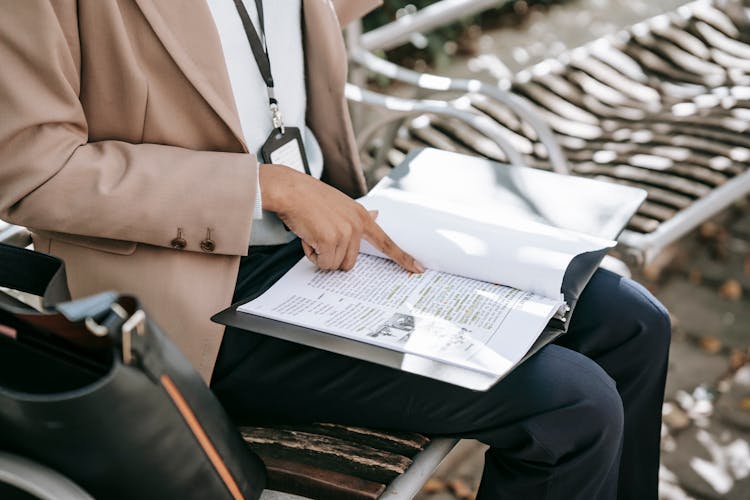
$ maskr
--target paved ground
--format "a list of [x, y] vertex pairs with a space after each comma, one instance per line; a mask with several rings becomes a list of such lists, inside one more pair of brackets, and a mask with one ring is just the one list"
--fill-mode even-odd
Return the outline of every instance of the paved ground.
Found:
[[[750, 284], [750, 202], [746, 200], [668, 250], [661, 261], [638, 276], [663, 301], [673, 315], [674, 329], [664, 417], [660, 497], [668, 500], [713, 498], [750, 499]], [[520, 26], [478, 34], [475, 39], [477, 55], [461, 59], [440, 72], [454, 76], [475, 76], [489, 81], [500, 78], [561, 51], [682, 4], [683, 0], [575, 0], [553, 8], [532, 12]], [[481, 474], [484, 447], [477, 442], [464, 441], [444, 462], [418, 500], [444, 500], [473, 497]]]

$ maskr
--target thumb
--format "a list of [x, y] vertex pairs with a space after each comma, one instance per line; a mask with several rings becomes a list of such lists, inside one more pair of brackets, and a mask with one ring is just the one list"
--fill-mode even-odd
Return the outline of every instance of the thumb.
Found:
[[373, 220], [376, 220], [379, 214], [379, 211], [377, 210], [369, 210], [368, 212]]

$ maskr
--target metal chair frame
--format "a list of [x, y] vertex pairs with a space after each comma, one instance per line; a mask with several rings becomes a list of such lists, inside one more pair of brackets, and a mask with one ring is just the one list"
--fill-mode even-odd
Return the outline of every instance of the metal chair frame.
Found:
[[0, 484], [6, 484], [42, 500], [94, 500], [91, 496], [67, 478], [52, 469], [20, 456], [0, 452]]

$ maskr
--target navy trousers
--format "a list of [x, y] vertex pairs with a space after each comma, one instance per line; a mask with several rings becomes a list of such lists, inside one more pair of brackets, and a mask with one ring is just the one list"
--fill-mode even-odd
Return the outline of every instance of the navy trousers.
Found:
[[[244, 423], [282, 423], [327, 422], [477, 439], [488, 445], [478, 499], [656, 499], [659, 458], [660, 421], [670, 336], [670, 318], [662, 305], [639, 284], [603, 269], [597, 271], [581, 296], [567, 333], [555, 343], [547, 346], [486, 392], [477, 392], [397, 370], [241, 330], [227, 328], [213, 377], [212, 388], [234, 419]], [[241, 264], [235, 298], [251, 298], [264, 290], [303, 256], [298, 240], [286, 246], [254, 248]]]

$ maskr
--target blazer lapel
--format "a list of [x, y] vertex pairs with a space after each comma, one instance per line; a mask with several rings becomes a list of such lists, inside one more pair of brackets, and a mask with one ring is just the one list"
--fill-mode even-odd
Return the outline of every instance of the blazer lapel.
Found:
[[247, 148], [242, 131], [224, 59], [220, 40], [207, 3], [203, 0], [160, 1], [148, 0], [134, 0], [169, 54], [186, 77], [229, 128], [246, 153]]
[[325, 158], [323, 180], [329, 183], [353, 197], [358, 197], [366, 193], [366, 188], [344, 92], [347, 74], [347, 56], [340, 28], [333, 5], [329, 0], [303, 0], [303, 27], [307, 82], [307, 123], [315, 135]]

